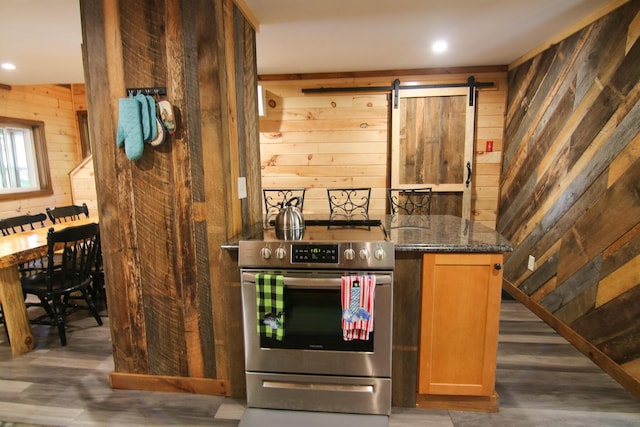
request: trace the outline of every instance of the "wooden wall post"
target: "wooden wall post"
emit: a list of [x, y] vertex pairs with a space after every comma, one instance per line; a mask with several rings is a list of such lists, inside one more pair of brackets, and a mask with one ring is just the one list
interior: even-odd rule
[[[242, 346], [235, 338], [240, 305], [237, 268], [219, 246], [232, 235], [261, 218], [256, 95], [255, 32], [232, 0], [160, 1], [81, 0], [85, 72], [98, 201], [115, 365], [111, 378], [113, 388], [185, 391], [224, 395], [242, 395], [244, 389]], [[118, 99], [127, 96], [127, 88], [167, 87], [167, 99], [173, 104], [179, 130], [160, 147], [145, 146], [142, 158], [132, 162], [116, 144], [116, 131], [120, 117]], [[237, 177], [247, 177], [249, 198], [240, 200], [237, 196]]]

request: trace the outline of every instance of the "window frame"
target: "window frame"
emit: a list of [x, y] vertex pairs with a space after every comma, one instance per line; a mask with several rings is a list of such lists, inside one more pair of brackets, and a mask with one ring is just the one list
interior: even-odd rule
[[12, 125], [31, 127], [33, 143], [35, 154], [36, 171], [39, 182], [39, 189], [27, 191], [17, 191], [4, 193], [0, 192], [0, 201], [23, 199], [46, 196], [53, 194], [53, 192], [48, 155], [46, 140], [45, 125], [44, 121], [37, 121], [15, 118], [0, 116], [0, 127], [8, 127]]
[[88, 120], [88, 114], [87, 110], [78, 110], [76, 114], [77, 118], [82, 155], [83, 160], [92, 155], [92, 149], [90, 141], [90, 136]]

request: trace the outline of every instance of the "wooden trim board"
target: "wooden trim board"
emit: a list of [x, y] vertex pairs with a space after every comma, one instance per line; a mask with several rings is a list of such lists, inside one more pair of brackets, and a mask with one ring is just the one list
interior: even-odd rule
[[231, 396], [229, 380], [203, 378], [177, 377], [135, 374], [112, 372], [110, 375], [110, 384], [112, 388], [119, 389], [172, 392], [181, 392], [199, 394], [223, 396]]
[[416, 399], [416, 408], [442, 410], [467, 411], [484, 412], [499, 412], [499, 395], [495, 392], [489, 396], [465, 396], [443, 395], [437, 395], [417, 394]]

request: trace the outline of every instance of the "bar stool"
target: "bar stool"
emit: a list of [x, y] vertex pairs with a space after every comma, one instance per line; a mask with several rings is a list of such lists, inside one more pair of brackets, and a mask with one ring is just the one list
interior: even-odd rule
[[414, 188], [410, 189], [404, 188], [389, 188], [387, 191], [389, 201], [392, 214], [421, 215], [430, 215], [432, 191], [432, 187], [426, 187], [422, 188]]
[[368, 212], [370, 199], [371, 189], [370, 187], [365, 187], [361, 188], [328, 189], [327, 190], [331, 218], [339, 215], [343, 215], [347, 217], [352, 217], [355, 215], [366, 217], [368, 217]]

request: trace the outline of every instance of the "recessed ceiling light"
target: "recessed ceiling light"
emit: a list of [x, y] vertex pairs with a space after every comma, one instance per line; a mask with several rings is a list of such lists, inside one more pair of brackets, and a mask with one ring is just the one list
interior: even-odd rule
[[440, 40], [435, 42], [434, 42], [432, 46], [432, 49], [434, 53], [442, 53], [446, 51], [448, 47], [448, 45], [446, 41]]
[[13, 64], [9, 63], [4, 63], [0, 66], [4, 69], [7, 70], [15, 70], [16, 68], [17, 67]]

